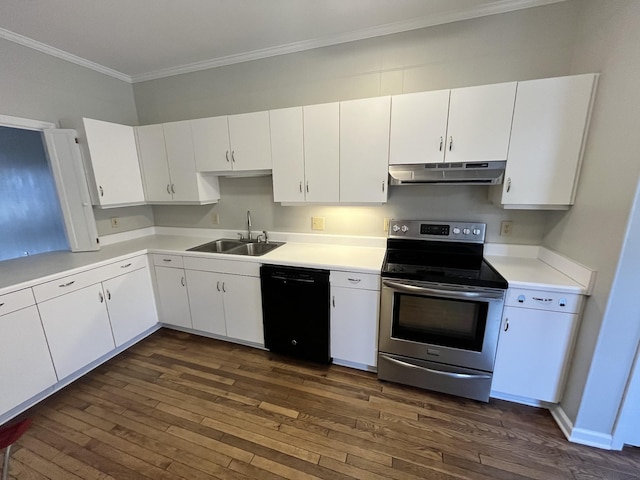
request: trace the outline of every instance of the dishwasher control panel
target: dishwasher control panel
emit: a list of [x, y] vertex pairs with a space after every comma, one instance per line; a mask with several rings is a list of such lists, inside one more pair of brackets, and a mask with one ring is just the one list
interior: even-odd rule
[[505, 301], [505, 305], [515, 307], [536, 309], [548, 311], [554, 311], [572, 313], [577, 313], [580, 311], [584, 297], [582, 295], [559, 292], [554, 292], [542, 290], [534, 290], [514, 288], [508, 288]]

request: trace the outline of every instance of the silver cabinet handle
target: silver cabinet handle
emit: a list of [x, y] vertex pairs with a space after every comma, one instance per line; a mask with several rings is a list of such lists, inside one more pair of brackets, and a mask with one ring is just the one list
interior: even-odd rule
[[302, 185], [302, 181], [300, 181], [299, 184], [299, 192], [302, 193], [303, 191]]
[[172, 259], [170, 259], [164, 258], [163, 261], [166, 262], [172, 262]]
[[119, 268], [127, 268], [131, 266], [132, 264], [133, 263], [128, 263], [124, 265], [119, 266], [121, 267]]
[[332, 305], [335, 309], [336, 304], [335, 306], [335, 296], [333, 296], [332, 299]]
[[309, 183], [310, 182], [306, 181], [306, 192], [309, 193]]
[[453, 138], [454, 137], [450, 136], [449, 143], [449, 151], [453, 150], [452, 149], [453, 142]]
[[505, 320], [505, 322], [504, 331], [507, 332], [509, 328], [509, 321], [507, 317]]
[[169, 194], [171, 194], [170, 188], [170, 184], [167, 184], [167, 188], [166, 186], [167, 192]]
[[99, 296], [100, 303], [103, 303], [104, 301], [104, 297], [102, 293], [103, 292], [98, 292]]
[[104, 191], [102, 186], [99, 186], [100, 194], [101, 197], [105, 196], [104, 195]]
[[174, 195], [176, 193], [175, 190], [174, 184], [172, 182], [171, 187], [171, 191]]
[[361, 279], [355, 278], [348, 278], [348, 282], [349, 281], [353, 283], [358, 283], [362, 280]]
[[506, 191], [507, 193], [510, 192], [511, 185], [511, 181], [510, 176], [507, 180], [507, 184]]
[[0, 303], [0, 307], [4, 306], [5, 305], [4, 301], [3, 303]]
[[386, 183], [383, 179], [382, 184], [382, 192], [386, 191], [385, 190], [385, 183]]
[[218, 292], [222, 291], [221, 290], [220, 286], [220, 282], [218, 280], [217, 283], [216, 287]]
[[225, 282], [223, 282], [222, 285], [222, 289], [223, 293], [226, 293]]
[[184, 288], [185, 284], [185, 279], [183, 275], [181, 278], [181, 284]]
[[108, 301], [109, 300], [111, 300], [111, 294], [109, 290], [107, 289], [106, 291]]
[[443, 147], [443, 142], [444, 140], [442, 136], [440, 136], [439, 149], [439, 151], [442, 151]]
[[58, 286], [62, 288], [67, 287], [72, 285], [76, 282], [75, 281], [71, 281], [70, 282], [63, 284], [61, 284]]
[[226, 160], [227, 162], [231, 161], [229, 159], [229, 151], [227, 150], [225, 154]]
[[236, 152], [232, 151], [231, 152], [231, 158], [233, 163], [235, 163], [236, 162], [234, 154]]

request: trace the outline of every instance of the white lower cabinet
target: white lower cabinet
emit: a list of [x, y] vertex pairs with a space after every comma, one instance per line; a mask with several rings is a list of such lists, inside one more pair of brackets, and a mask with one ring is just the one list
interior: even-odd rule
[[158, 297], [158, 311], [160, 323], [187, 328], [192, 328], [191, 316], [187, 291], [187, 284], [184, 268], [177, 268], [156, 266], [155, 268]]
[[566, 373], [570, 361], [582, 300], [580, 296], [528, 290], [509, 290], [503, 314], [502, 325], [496, 357], [492, 385], [492, 396], [513, 396], [531, 400], [555, 403], [561, 401]]
[[[0, 316], [0, 337], [2, 344], [0, 351], [0, 379], [2, 379], [2, 393], [0, 397], [0, 416], [8, 411], [55, 384], [57, 379], [37, 309], [34, 304], [31, 290], [27, 289], [28, 293], [31, 297], [31, 306]], [[4, 306], [4, 296], [1, 296], [0, 303]]]
[[330, 325], [331, 355], [335, 363], [344, 363], [351, 366], [372, 367], [377, 365], [379, 289], [379, 275], [332, 271], [330, 276], [331, 290], [331, 321]]
[[233, 339], [260, 345], [264, 345], [260, 280], [259, 277], [186, 269], [189, 301], [194, 329]]
[[112, 333], [103, 290], [101, 284], [96, 284], [56, 297], [38, 304], [42, 322], [58, 378], [62, 379], [79, 370], [114, 349], [115, 345]]
[[147, 267], [102, 282], [116, 348], [157, 324], [158, 319], [154, 302], [154, 295], [149, 270]]

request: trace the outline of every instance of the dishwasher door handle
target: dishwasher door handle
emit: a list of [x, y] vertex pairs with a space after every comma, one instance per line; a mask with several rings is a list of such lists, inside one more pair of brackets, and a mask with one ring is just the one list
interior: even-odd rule
[[308, 283], [315, 283], [315, 280], [311, 279], [293, 278], [290, 277], [273, 275], [271, 278], [274, 279], [293, 282]]

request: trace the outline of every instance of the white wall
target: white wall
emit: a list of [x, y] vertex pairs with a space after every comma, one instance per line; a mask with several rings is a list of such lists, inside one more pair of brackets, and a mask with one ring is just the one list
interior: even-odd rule
[[[565, 2], [557, 4], [344, 44], [135, 84], [134, 91], [140, 122], [145, 124], [326, 102], [364, 97], [564, 75], [569, 73], [574, 44], [577, 3]], [[265, 229], [310, 232], [311, 215], [326, 216], [326, 233], [334, 233], [384, 236], [383, 217], [425, 218], [485, 221], [488, 225], [489, 241], [520, 243], [539, 243], [544, 235], [548, 212], [505, 211], [491, 205], [487, 199], [487, 187], [392, 187], [388, 203], [382, 207], [283, 207], [273, 203], [268, 177], [261, 179], [222, 179], [222, 200], [216, 207], [186, 207], [154, 206], [154, 218], [158, 225], [211, 227], [210, 214], [217, 211], [225, 228], [242, 228], [244, 215], [247, 209], [257, 212], [254, 217]], [[500, 220], [514, 221], [513, 237], [498, 237]]]
[[[132, 88], [130, 84], [11, 42], [0, 39], [0, 114], [52, 122], [63, 128], [76, 129], [81, 137], [83, 137], [82, 116], [131, 125], [137, 125], [137, 115]], [[144, 207], [142, 211], [138, 210], [131, 213], [125, 209], [118, 209], [122, 219], [120, 230], [143, 227], [153, 224], [152, 207]], [[109, 214], [95, 208], [99, 233], [103, 234], [111, 229], [110, 222], [107, 226]]]
[[[630, 273], [618, 261], [640, 172], [640, 136], [637, 131], [640, 95], [640, 2], [633, 0], [599, 1], [590, 0], [581, 2], [576, 50], [572, 73], [602, 72], [600, 79], [576, 202], [569, 212], [552, 214], [544, 245], [597, 270], [598, 274], [593, 296], [587, 301], [562, 407], [577, 428], [607, 435], [611, 433], [637, 344], [637, 315], [634, 319], [629, 300], [637, 301], [637, 263]], [[615, 275], [618, 279], [612, 289]]]

